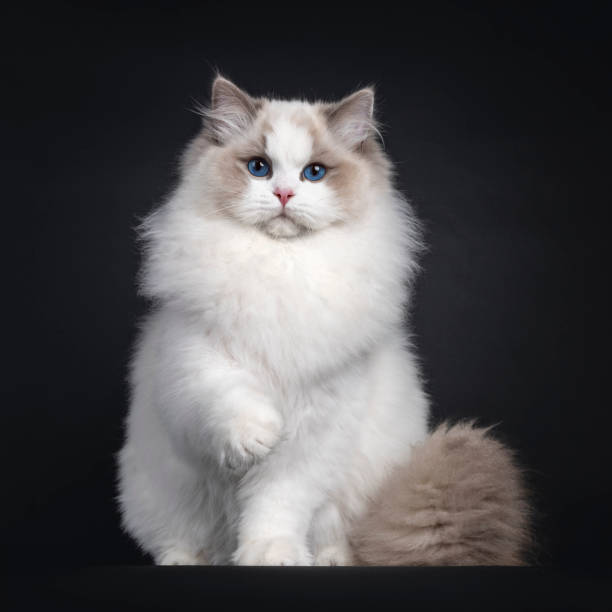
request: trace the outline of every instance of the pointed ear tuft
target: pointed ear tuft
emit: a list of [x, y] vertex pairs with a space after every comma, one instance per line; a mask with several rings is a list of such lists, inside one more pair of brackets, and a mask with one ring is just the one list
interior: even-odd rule
[[345, 98], [330, 108], [328, 112], [329, 125], [333, 132], [351, 149], [355, 149], [372, 134], [377, 132], [373, 116], [374, 100], [374, 88], [364, 88]]
[[211, 140], [217, 144], [223, 144], [233, 137], [247, 129], [255, 117], [258, 107], [255, 100], [229, 80], [221, 76], [217, 76], [212, 85], [210, 107], [202, 110], [205, 126]]

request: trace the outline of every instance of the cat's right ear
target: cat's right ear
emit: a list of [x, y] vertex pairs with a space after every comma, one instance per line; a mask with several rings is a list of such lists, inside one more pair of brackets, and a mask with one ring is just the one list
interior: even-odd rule
[[254, 119], [257, 112], [257, 104], [255, 100], [229, 80], [221, 76], [217, 76], [212, 85], [210, 107], [202, 110], [205, 129], [210, 139], [216, 144], [224, 144], [233, 137], [247, 129]]

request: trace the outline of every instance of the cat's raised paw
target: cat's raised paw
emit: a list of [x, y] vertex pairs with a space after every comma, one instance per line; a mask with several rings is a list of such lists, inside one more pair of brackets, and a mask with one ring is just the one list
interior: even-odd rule
[[236, 565], [250, 566], [308, 566], [312, 564], [311, 558], [306, 547], [295, 540], [287, 537], [275, 538], [255, 540], [251, 540], [240, 547], [234, 556], [234, 561]]
[[254, 463], [260, 460], [268, 454], [280, 440], [283, 422], [278, 412], [274, 408], [257, 406], [257, 409], [235, 417], [232, 421], [228, 440], [224, 453], [224, 462], [227, 467], [236, 472], [243, 472]]

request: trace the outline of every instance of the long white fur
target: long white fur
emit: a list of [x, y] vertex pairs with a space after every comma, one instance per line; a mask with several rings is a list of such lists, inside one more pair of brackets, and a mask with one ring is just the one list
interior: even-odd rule
[[428, 407], [404, 327], [404, 313], [415, 265], [415, 230], [403, 199], [387, 182], [371, 181], [362, 196], [368, 204], [360, 218], [337, 223], [336, 195], [324, 185], [298, 181], [297, 176], [309, 159], [312, 142], [306, 129], [288, 119], [297, 109], [313, 112], [308, 103], [273, 101], [272, 130], [267, 136], [266, 153], [297, 194], [291, 199], [313, 231], [294, 237], [262, 231], [249, 215], [269, 219], [268, 209], [278, 205], [269, 184], [255, 178], [237, 207], [245, 222], [216, 212], [206, 195], [222, 177], [211, 176], [207, 150], [183, 179], [171, 199], [147, 219], [144, 229], [147, 249], [141, 289], [156, 305], [143, 324], [131, 366], [131, 401], [125, 443], [119, 458], [119, 499], [125, 528], [158, 563], [195, 563], [265, 565], [347, 564], [351, 559], [344, 531], [395, 464], [406, 461], [412, 444], [426, 437]]

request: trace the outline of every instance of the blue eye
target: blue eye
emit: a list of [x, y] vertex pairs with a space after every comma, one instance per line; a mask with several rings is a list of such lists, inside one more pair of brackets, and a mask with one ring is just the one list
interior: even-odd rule
[[326, 172], [326, 168], [320, 164], [314, 163], [304, 167], [303, 174], [306, 179], [310, 181], [317, 181], [323, 178]]
[[264, 177], [270, 173], [270, 165], [264, 160], [260, 158], [254, 158], [249, 161], [247, 165], [249, 172], [253, 175], [257, 177]]

